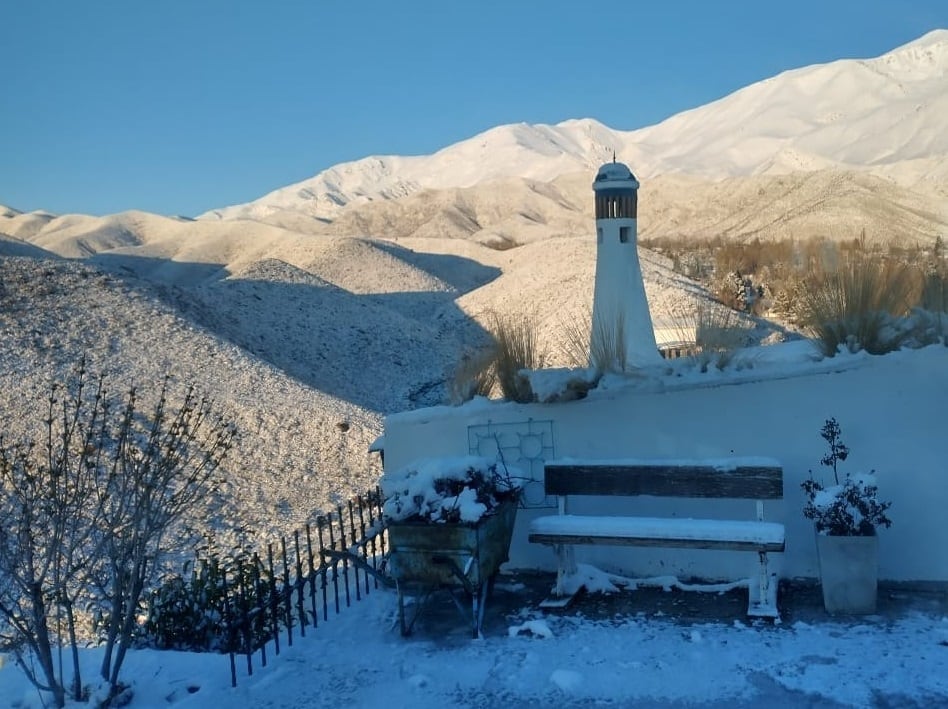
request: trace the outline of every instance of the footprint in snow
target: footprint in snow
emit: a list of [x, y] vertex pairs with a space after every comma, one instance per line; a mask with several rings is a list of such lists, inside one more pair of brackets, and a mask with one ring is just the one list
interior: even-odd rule
[[583, 685], [583, 675], [573, 670], [557, 669], [550, 675], [550, 681], [561, 690], [567, 693], [574, 693]]

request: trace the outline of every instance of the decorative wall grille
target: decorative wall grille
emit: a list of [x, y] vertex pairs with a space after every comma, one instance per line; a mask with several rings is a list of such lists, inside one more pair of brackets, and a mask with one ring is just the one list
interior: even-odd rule
[[539, 420], [529, 419], [522, 422], [477, 424], [468, 427], [469, 452], [473, 455], [502, 459], [509, 466], [518, 468], [526, 478], [521, 505], [526, 508], [547, 508], [556, 506], [555, 498], [544, 495], [543, 476], [543, 463], [555, 457], [555, 450], [552, 420]]

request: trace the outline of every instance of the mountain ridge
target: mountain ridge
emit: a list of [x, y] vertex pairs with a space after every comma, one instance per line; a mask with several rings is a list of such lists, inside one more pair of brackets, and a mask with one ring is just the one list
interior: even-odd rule
[[372, 156], [331, 167], [313, 177], [273, 191], [252, 202], [206, 211], [199, 219], [262, 218], [290, 209], [316, 219], [334, 219], [343, 211], [372, 201], [398, 199], [420, 190], [461, 188], [508, 177], [547, 182], [570, 172], [594, 169], [615, 155], [644, 177], [679, 171], [712, 179], [833, 167], [873, 171], [907, 186], [924, 179], [948, 180], [948, 134], [939, 128], [948, 108], [948, 30], [937, 30], [873, 59], [846, 59], [789, 70], [745, 87], [715, 101], [671, 116], [658, 124], [629, 131], [614, 130], [592, 118], [572, 119], [554, 125], [522, 123], [498, 126], [425, 156]]

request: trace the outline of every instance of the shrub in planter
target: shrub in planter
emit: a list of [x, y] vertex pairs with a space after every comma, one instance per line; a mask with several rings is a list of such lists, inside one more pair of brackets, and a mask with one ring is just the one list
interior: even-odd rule
[[892, 523], [886, 515], [891, 503], [878, 500], [874, 474], [848, 475], [840, 482], [838, 463], [848, 457], [849, 449], [841, 440], [839, 426], [835, 419], [827, 419], [820, 433], [831, 449], [821, 460], [822, 465], [833, 468], [835, 485], [825, 486], [811, 477], [802, 483], [806, 499], [803, 512], [806, 517], [814, 521], [824, 605], [829, 613], [872, 613], [876, 606], [878, 570], [878, 540], [875, 531], [881, 526], [889, 527]]
[[503, 502], [517, 498], [521, 489], [506, 466], [482, 457], [467, 456], [455, 458], [437, 458], [418, 461], [397, 471], [384, 474], [380, 482], [384, 498], [383, 515], [388, 522], [423, 521], [438, 523], [473, 523], [497, 510]]
[[821, 464], [832, 468], [834, 476], [834, 485], [827, 486], [811, 477], [802, 483], [806, 499], [803, 511], [805, 517], [814, 521], [818, 533], [835, 536], [874, 536], [879, 526], [890, 527], [891, 522], [886, 513], [892, 503], [880, 501], [877, 496], [878, 491], [874, 473], [851, 475], [847, 473], [841, 483], [837, 464], [848, 457], [849, 449], [842, 441], [840, 428], [835, 418], [825, 420], [821, 435], [828, 443], [830, 450], [821, 460]]

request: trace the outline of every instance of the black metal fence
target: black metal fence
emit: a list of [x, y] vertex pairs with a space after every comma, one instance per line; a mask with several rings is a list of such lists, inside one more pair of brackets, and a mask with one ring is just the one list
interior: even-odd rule
[[267, 666], [268, 645], [272, 643], [274, 655], [279, 655], [282, 641], [292, 647], [295, 632], [302, 637], [335, 614], [383, 584], [390, 584], [382, 567], [387, 548], [387, 536], [381, 513], [382, 497], [379, 489], [352, 499], [329, 514], [318, 517], [315, 522], [267, 547], [263, 559], [259, 553], [238, 561], [225, 579], [225, 597], [224, 612], [232, 685], [237, 687], [238, 657], [245, 658], [247, 675], [253, 675], [254, 654], [259, 654], [260, 666]]

